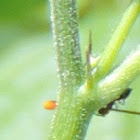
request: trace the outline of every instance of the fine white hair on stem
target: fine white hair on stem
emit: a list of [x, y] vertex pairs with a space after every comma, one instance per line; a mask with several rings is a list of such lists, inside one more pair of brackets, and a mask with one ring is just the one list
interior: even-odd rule
[[115, 93], [118, 97], [124, 89], [128, 88], [128, 87], [131, 83], [140, 73], [140, 45], [138, 45], [138, 47], [132, 52], [131, 53], [124, 61], [121, 65], [117, 67], [114, 71], [99, 82], [98, 87], [98, 92], [104, 96], [103, 98], [108, 98], [109, 95], [111, 98], [111, 93], [113, 97]]

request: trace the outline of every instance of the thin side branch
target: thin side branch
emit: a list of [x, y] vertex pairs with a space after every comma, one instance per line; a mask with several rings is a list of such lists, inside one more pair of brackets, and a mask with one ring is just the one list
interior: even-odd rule
[[122, 92], [127, 88], [129, 87], [129, 86], [132, 82], [140, 73], [140, 47], [138, 47], [138, 49], [133, 52], [124, 62], [109, 75], [99, 83], [98, 91], [99, 97], [101, 97], [105, 104], [115, 99], [113, 98], [115, 97], [119, 97]]
[[111, 69], [115, 59], [126, 38], [128, 34], [131, 27], [138, 16], [140, 9], [140, 0], [133, 0], [133, 1], [128, 8], [124, 14], [120, 23], [113, 34], [110, 40], [105, 48], [105, 49], [99, 62], [99, 64], [97, 70], [96, 77], [100, 78], [100, 79], [106, 75]]
[[87, 82], [90, 83], [86, 85], [93, 85], [91, 84], [92, 80], [91, 82], [92, 78], [91, 75], [92, 77], [91, 71], [92, 73], [91, 68], [91, 62], [90, 62], [92, 50], [92, 34], [90, 31], [89, 36], [89, 42], [88, 47], [86, 53], [86, 58], [87, 72]]

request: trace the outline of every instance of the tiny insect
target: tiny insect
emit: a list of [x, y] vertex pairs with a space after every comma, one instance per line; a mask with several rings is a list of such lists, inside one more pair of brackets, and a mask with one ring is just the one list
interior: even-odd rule
[[45, 101], [43, 105], [45, 109], [50, 110], [54, 110], [56, 108], [57, 104], [57, 102], [52, 100], [48, 100], [50, 101]]
[[98, 113], [103, 116], [107, 115], [109, 112], [110, 111], [114, 111], [126, 113], [140, 115], [140, 113], [138, 112], [123, 110], [117, 109], [113, 109], [112, 107], [115, 103], [117, 101], [124, 100], [131, 94], [129, 93], [133, 90], [131, 88], [127, 88], [120, 96], [120, 97], [114, 100], [108, 104], [107, 105], [107, 106], [100, 109], [99, 109]]

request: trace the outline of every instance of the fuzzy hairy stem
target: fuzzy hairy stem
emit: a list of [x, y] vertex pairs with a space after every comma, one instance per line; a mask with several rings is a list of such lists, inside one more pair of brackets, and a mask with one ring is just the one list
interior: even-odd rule
[[82, 102], [82, 100], [78, 99], [71, 98], [66, 98], [59, 104], [58, 108], [57, 113], [54, 124], [53, 125], [54, 128], [53, 128], [49, 137], [47, 140], [84, 140], [87, 130], [89, 122], [92, 116], [92, 113], [91, 113], [93, 109], [92, 103]]
[[140, 46], [128, 56], [126, 60], [110, 74], [107, 77], [100, 81], [99, 85], [98, 86], [98, 97], [99, 95], [102, 99], [100, 100], [104, 100], [104, 104], [108, 103], [114, 99], [114, 97], [119, 97], [124, 90], [129, 87], [129, 86], [132, 82], [140, 73]]
[[81, 82], [83, 75], [83, 70], [82, 65], [80, 48], [79, 43], [78, 30], [77, 17], [76, 4], [76, 0], [50, 0], [52, 13], [51, 20], [52, 18], [52, 26], [55, 44], [55, 46], [57, 50], [57, 57], [59, 68], [59, 74], [61, 83], [61, 87], [63, 91], [65, 89], [67, 90], [76, 87], [75, 85], [77, 85], [78, 86]]
[[[52, 130], [48, 139], [49, 140], [84, 140], [90, 119], [94, 113], [104, 105], [115, 99], [120, 96], [122, 91], [127, 88], [130, 83], [136, 76], [140, 71], [140, 53], [136, 52], [131, 56], [119, 67], [106, 77], [104, 78], [111, 70], [113, 64], [117, 54], [126, 37], [131, 26], [135, 20], [138, 15], [140, 7], [140, 0], [134, 0], [126, 11], [121, 21], [111, 39], [108, 44], [97, 65], [98, 66], [93, 69], [96, 70], [92, 73], [91, 82], [88, 82], [90, 78], [84, 79], [85, 83], [82, 87], [81, 84], [85, 77], [82, 66], [81, 55], [79, 44], [78, 31], [77, 19], [76, 6], [76, 0], [50, 0], [51, 4], [52, 14], [52, 23], [53, 33], [55, 41], [55, 45], [57, 49], [57, 56], [59, 67], [59, 72], [61, 84], [60, 96], [55, 116], [52, 127]], [[127, 79], [127, 75], [130, 75]], [[116, 85], [118, 85], [116, 89], [115, 88]], [[138, 64], [138, 68], [136, 67]], [[114, 89], [116, 90], [114, 93]]]
[[79, 43], [78, 30], [76, 4], [76, 0], [50, 0], [51, 5], [51, 9], [52, 17], [51, 15], [52, 22], [52, 26], [54, 38], [55, 46], [57, 50], [57, 57], [59, 68], [59, 73], [61, 85], [60, 93], [59, 97], [59, 105], [56, 112], [54, 121], [52, 126], [52, 130], [48, 139], [49, 140], [80, 140], [84, 138], [85, 132], [85, 125], [89, 120], [88, 116], [79, 121], [80, 116], [84, 113], [83, 107], [79, 106], [77, 102], [77, 99], [73, 97], [78, 93], [76, 91], [79, 87], [83, 80], [84, 74], [84, 70], [82, 66], [81, 55], [81, 53]]

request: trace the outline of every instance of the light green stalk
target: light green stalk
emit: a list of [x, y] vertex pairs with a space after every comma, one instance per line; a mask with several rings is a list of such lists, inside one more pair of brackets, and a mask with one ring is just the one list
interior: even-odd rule
[[126, 11], [125, 13], [124, 13], [119, 25], [118, 25], [116, 29], [112, 35], [111, 38], [106, 46], [99, 63], [98, 65], [97, 72], [96, 76], [101, 79], [103, 77], [110, 72], [111, 69], [116, 57], [117, 57], [118, 53], [120, 50], [129, 32], [131, 28], [131, 27], [136, 19], [137, 15], [138, 16], [140, 9], [140, 0], [134, 0], [130, 5]]
[[115, 95], [117, 98], [125, 89], [129, 87], [129, 86], [137, 76], [140, 72], [140, 46], [128, 56], [127, 57], [125, 61], [111, 73], [102, 80], [99, 82], [98, 87], [98, 96], [101, 97], [101, 100], [105, 100], [103, 102], [103, 104], [105, 104], [113, 100]]
[[83, 78], [83, 69], [82, 65], [80, 48], [79, 44], [78, 25], [77, 20], [76, 1], [74, 0], [50, 0], [52, 13], [51, 17], [52, 21], [52, 26], [54, 39], [56, 50], [57, 48], [57, 59], [59, 67], [59, 73], [61, 85], [61, 88], [65, 89], [64, 88], [64, 87], [68, 90], [67, 88], [75, 88], [75, 84], [76, 85], [79, 83], [81, 83], [81, 79]]
[[61, 87], [60, 91], [58, 104], [54, 120], [53, 121], [52, 129], [48, 139], [46, 140], [84, 140], [89, 123], [93, 113], [105, 105], [119, 97], [121, 94], [129, 85], [140, 72], [140, 49], [139, 49], [131, 55], [117, 68], [111, 73], [112, 69], [112, 66], [119, 51], [131, 27], [139, 13], [140, 9], [140, 0], [134, 0], [130, 5], [124, 14], [120, 23], [113, 34], [111, 39], [105, 49], [97, 65], [91, 73], [91, 78], [85, 78], [83, 65], [81, 59], [81, 54], [79, 45], [78, 28], [77, 19], [76, 4], [76, 0], [50, 0], [51, 4], [52, 18], [52, 26], [54, 38], [55, 46], [57, 50], [57, 57], [59, 68], [59, 74], [61, 83]]

